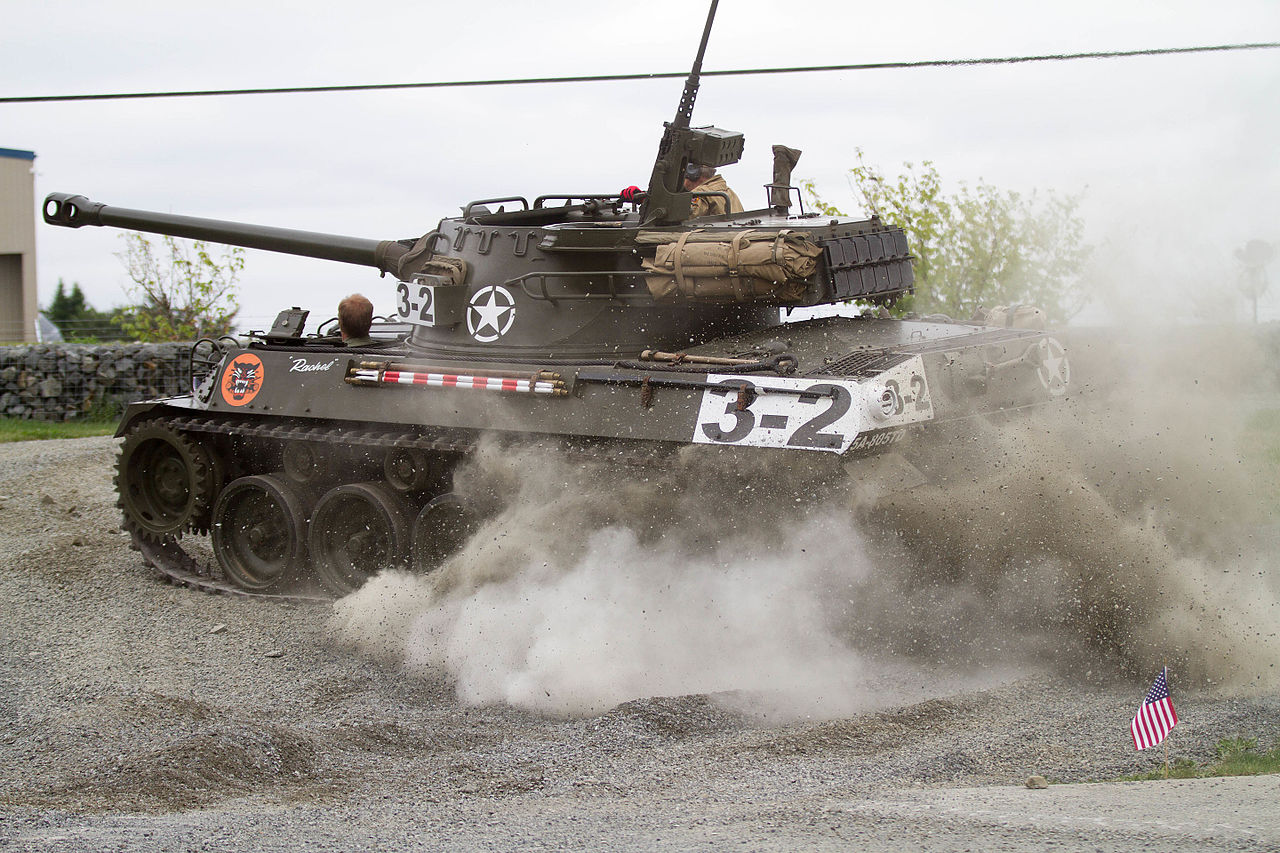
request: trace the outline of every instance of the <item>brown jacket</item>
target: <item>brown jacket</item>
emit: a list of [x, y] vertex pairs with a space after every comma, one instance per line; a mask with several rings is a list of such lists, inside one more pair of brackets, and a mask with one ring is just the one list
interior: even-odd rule
[[[739, 213], [744, 209], [737, 195], [730, 189], [722, 176], [717, 173], [702, 184], [694, 188], [694, 192], [725, 192], [729, 198], [728, 213]], [[692, 217], [715, 215], [726, 213], [724, 199], [719, 197], [707, 197], [692, 199]]]

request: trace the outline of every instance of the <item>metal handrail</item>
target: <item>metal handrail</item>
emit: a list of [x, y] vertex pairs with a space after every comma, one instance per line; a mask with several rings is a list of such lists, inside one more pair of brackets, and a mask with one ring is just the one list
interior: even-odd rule
[[559, 200], [566, 202], [562, 207], [572, 207], [567, 203], [577, 200], [586, 201], [605, 200], [621, 202], [621, 196], [616, 193], [611, 194], [558, 194], [537, 196], [533, 203], [533, 209], [544, 209], [544, 202], [550, 200], [554, 201]]
[[[580, 272], [531, 272], [505, 281], [504, 286], [519, 286], [524, 293], [531, 298], [549, 302], [555, 304], [560, 301], [581, 301], [614, 300], [630, 303], [652, 303], [652, 296], [646, 291], [639, 293], [621, 293], [615, 283], [615, 278], [622, 277], [633, 279], [643, 278], [644, 273], [630, 270], [602, 271]], [[608, 282], [608, 293], [579, 293], [554, 296], [548, 291], [548, 279], [563, 278], [605, 278]], [[539, 285], [532, 284], [536, 279]]]
[[490, 204], [499, 204], [509, 202], [521, 202], [523, 210], [530, 210], [529, 202], [523, 197], [501, 197], [475, 200], [470, 202], [464, 207], [462, 216], [463, 220], [470, 219], [473, 208], [479, 206], [486, 206]]
[[[772, 183], [768, 183], [762, 186], [766, 189], [766, 195], [768, 203], [770, 207], [781, 207], [773, 204], [773, 190], [778, 189], [787, 189], [788, 199], [794, 190], [800, 209], [800, 216], [806, 215], [803, 200], [803, 195], [801, 189], [793, 185]], [[784, 207], [789, 210], [790, 206], [789, 204]]]

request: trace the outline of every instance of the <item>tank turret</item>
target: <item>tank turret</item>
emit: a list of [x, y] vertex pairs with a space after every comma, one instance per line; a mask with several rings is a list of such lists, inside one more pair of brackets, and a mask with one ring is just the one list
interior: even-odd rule
[[368, 266], [394, 276], [398, 315], [413, 328], [408, 345], [441, 353], [482, 357], [609, 357], [648, 349], [679, 350], [721, 336], [779, 324], [779, 307], [809, 306], [857, 299], [890, 300], [911, 289], [910, 257], [903, 232], [874, 220], [858, 221], [788, 215], [786, 208], [767, 208], [666, 226], [648, 225], [617, 196], [543, 196], [530, 203], [521, 196], [470, 202], [460, 217], [445, 218], [420, 238], [376, 240], [113, 207], [78, 195], [53, 192], [45, 199], [44, 221], [65, 227], [110, 226]]
[[443, 355], [483, 358], [607, 358], [649, 350], [681, 350], [716, 338], [780, 324], [779, 308], [835, 303], [858, 299], [886, 303], [911, 290], [912, 274], [905, 233], [874, 220], [860, 221], [791, 214], [787, 180], [800, 152], [784, 147], [769, 188], [769, 207], [736, 214], [690, 219], [694, 197], [723, 194], [686, 191], [681, 184], [686, 165], [724, 166], [739, 161], [745, 144], [741, 133], [690, 125], [704, 55], [718, 3], [712, 1], [695, 60], [673, 122], [666, 123], [647, 190], [629, 203], [618, 194], [562, 194], [484, 199], [465, 204], [461, 217], [445, 218], [421, 237], [381, 241], [113, 207], [73, 194], [53, 193], [45, 200], [44, 221], [65, 227], [110, 226], [369, 266], [395, 277], [397, 315], [413, 328], [407, 345]]

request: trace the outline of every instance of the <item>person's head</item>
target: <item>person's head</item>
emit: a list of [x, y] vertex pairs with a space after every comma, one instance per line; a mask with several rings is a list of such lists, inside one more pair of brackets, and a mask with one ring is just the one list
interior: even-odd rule
[[340, 301], [338, 308], [338, 320], [340, 332], [343, 339], [364, 337], [368, 335], [371, 326], [373, 313], [373, 305], [367, 298], [359, 294], [353, 294]]
[[683, 184], [685, 191], [691, 191], [704, 183], [717, 173], [713, 167], [693, 163], [689, 163], [685, 168]]

